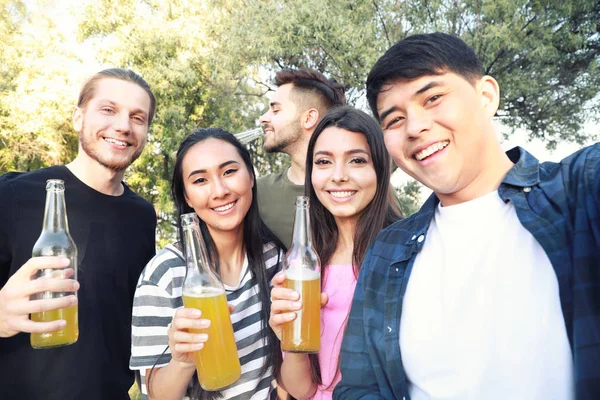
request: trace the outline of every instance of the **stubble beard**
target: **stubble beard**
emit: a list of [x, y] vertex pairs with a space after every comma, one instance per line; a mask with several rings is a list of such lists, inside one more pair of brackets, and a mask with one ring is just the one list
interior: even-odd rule
[[133, 162], [139, 158], [145, 146], [144, 142], [127, 160], [120, 162], [115, 161], [103, 156], [88, 138], [85, 133], [86, 133], [85, 123], [82, 121], [82, 127], [79, 139], [83, 151], [91, 158], [104, 167], [113, 171], [118, 172], [126, 170]]
[[299, 116], [283, 127], [277, 135], [273, 130], [273, 143], [269, 143], [265, 142], [263, 146], [264, 150], [268, 153], [288, 153], [290, 147], [299, 141], [302, 133], [300, 127], [300, 118]]

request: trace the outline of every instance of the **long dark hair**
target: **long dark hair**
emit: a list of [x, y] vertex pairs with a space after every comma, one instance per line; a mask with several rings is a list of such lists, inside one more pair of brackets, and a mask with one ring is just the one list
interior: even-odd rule
[[[368, 248], [374, 241], [379, 232], [385, 227], [401, 218], [401, 214], [390, 183], [391, 169], [390, 157], [385, 147], [381, 128], [373, 119], [365, 113], [350, 106], [342, 106], [331, 109], [318, 124], [313, 133], [308, 146], [306, 165], [305, 191], [310, 201], [310, 220], [314, 247], [321, 260], [321, 275], [323, 276], [328, 264], [335, 251], [339, 236], [338, 227], [332, 214], [319, 202], [312, 184], [313, 155], [316, 142], [321, 133], [327, 128], [336, 127], [363, 134], [371, 151], [371, 156], [377, 179], [377, 188], [374, 197], [364, 210], [358, 219], [353, 239], [354, 245], [352, 256], [353, 272], [357, 277]], [[322, 383], [317, 355], [310, 355], [312, 380], [316, 383]]]
[[[243, 240], [248, 260], [248, 267], [259, 288], [259, 296], [262, 308], [261, 313], [261, 339], [266, 340], [267, 348], [267, 361], [260, 370], [261, 377], [272, 364], [274, 369], [274, 377], [278, 377], [282, 359], [279, 341], [268, 325], [270, 314], [270, 293], [269, 284], [263, 251], [264, 244], [274, 243], [278, 249], [285, 250], [284, 244], [269, 230], [260, 217], [257, 196], [257, 188], [256, 182], [252, 188], [253, 199], [244, 220]], [[230, 144], [236, 148], [254, 182], [257, 181], [249, 152], [234, 135], [218, 128], [208, 128], [197, 130], [185, 138], [178, 149], [174, 167], [171, 191], [176, 208], [178, 216], [195, 211], [186, 203], [183, 173], [183, 160], [189, 149], [198, 143], [213, 138]], [[205, 222], [201, 218], [199, 221], [200, 229], [205, 241], [211, 263], [219, 270], [219, 258], [216, 246]], [[192, 400], [206, 400], [215, 399], [220, 396], [220, 392], [208, 392], [201, 389], [195, 373], [192, 383], [192, 387], [188, 390], [188, 394]], [[183, 243], [183, 230], [179, 225], [179, 241]], [[150, 385], [150, 377], [147, 381]]]

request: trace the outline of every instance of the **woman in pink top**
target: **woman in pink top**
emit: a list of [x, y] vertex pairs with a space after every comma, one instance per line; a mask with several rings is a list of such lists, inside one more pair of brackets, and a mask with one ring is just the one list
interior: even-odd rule
[[[331, 109], [319, 123], [310, 140], [307, 153], [305, 189], [310, 199], [310, 215], [314, 245], [321, 261], [323, 304], [321, 315], [321, 348], [318, 355], [286, 353], [281, 369], [280, 384], [296, 399], [331, 399], [334, 387], [341, 378], [339, 370], [339, 352], [359, 270], [367, 250], [381, 229], [399, 219], [400, 213], [390, 184], [391, 162], [384, 145], [383, 134], [378, 124], [365, 113], [349, 106]], [[277, 336], [281, 339], [281, 325], [296, 318], [296, 311], [301, 307], [298, 293], [283, 287], [285, 273], [279, 273], [273, 280], [271, 315], [269, 323]]]

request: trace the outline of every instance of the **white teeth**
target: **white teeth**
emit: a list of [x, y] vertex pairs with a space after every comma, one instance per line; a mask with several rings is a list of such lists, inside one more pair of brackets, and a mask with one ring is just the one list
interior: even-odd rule
[[222, 212], [226, 211], [230, 209], [234, 206], [235, 203], [233, 202], [226, 205], [219, 207], [213, 208], [214, 210], [218, 212]]
[[333, 197], [338, 198], [344, 198], [352, 196], [357, 191], [331, 191], [330, 193]]
[[417, 153], [415, 156], [418, 161], [420, 161], [434, 153], [446, 147], [449, 143], [449, 141], [441, 141], [443, 142], [438, 142]]
[[120, 146], [124, 146], [124, 147], [128, 145], [127, 143], [113, 138], [104, 138], [104, 140], [110, 143], [116, 144]]

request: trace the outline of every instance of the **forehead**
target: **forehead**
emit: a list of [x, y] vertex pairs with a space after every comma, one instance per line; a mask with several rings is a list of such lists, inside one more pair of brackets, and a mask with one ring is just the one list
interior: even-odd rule
[[293, 86], [290, 82], [289, 84], [285, 84], [278, 87], [271, 97], [270, 102], [274, 103], [287, 104], [289, 103], [294, 104], [291, 96], [293, 88]]
[[382, 85], [380, 92], [377, 96], [377, 110], [379, 115], [383, 109], [399, 104], [394, 104], [409, 100], [418, 95], [420, 90], [424, 89], [427, 85], [433, 82], [439, 84], [435, 87], [462, 87], [466, 85], [471, 85], [466, 79], [452, 72], [448, 72], [436, 75], [426, 75], [413, 79], [399, 79]]
[[114, 103], [120, 106], [132, 109], [139, 109], [143, 110], [147, 113], [149, 113], [151, 101], [150, 97], [146, 91], [138, 85], [132, 82], [126, 81], [120, 79], [104, 78], [96, 82], [92, 99], [89, 101], [96, 102], [106, 100]]
[[211, 169], [218, 168], [221, 163], [233, 160], [243, 164], [243, 160], [235, 147], [231, 144], [222, 140], [213, 138], [209, 138], [193, 145], [187, 152], [184, 157], [182, 165], [184, 172], [199, 169]]
[[365, 134], [361, 132], [355, 132], [338, 127], [332, 126], [325, 129], [318, 137], [315, 144], [314, 151], [326, 151], [334, 153], [342, 153], [349, 150], [359, 149], [364, 150], [370, 153], [370, 149]]

